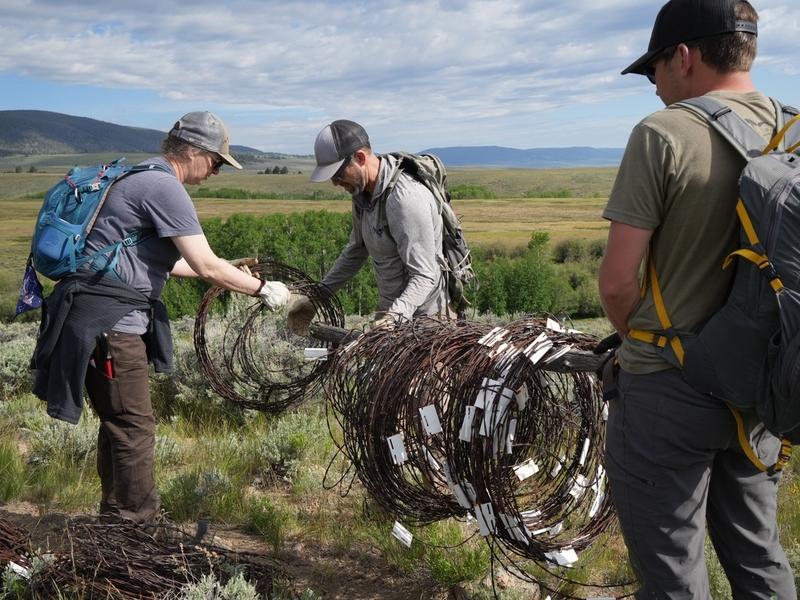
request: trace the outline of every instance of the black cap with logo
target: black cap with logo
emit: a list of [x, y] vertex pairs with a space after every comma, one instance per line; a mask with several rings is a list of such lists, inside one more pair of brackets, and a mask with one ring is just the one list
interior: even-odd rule
[[657, 55], [667, 48], [682, 43], [726, 33], [744, 32], [757, 35], [757, 25], [753, 22], [736, 20], [735, 9], [737, 3], [745, 0], [670, 0], [660, 9], [654, 24], [647, 52], [624, 70], [621, 74], [634, 73], [644, 75], [646, 68]]

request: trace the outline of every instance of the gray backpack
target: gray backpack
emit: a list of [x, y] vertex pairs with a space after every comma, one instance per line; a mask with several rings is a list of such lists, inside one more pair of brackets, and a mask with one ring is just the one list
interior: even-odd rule
[[468, 284], [476, 285], [470, 251], [463, 234], [459, 220], [452, 208], [445, 167], [437, 156], [426, 154], [419, 155], [403, 152], [393, 152], [387, 154], [398, 159], [400, 167], [395, 173], [381, 199], [379, 210], [385, 210], [384, 201], [393, 188], [401, 172], [405, 172], [428, 188], [436, 200], [443, 223], [442, 240], [442, 253], [446, 264], [442, 265], [447, 282], [448, 297], [459, 318], [463, 318], [470, 304], [465, 294], [465, 289]]
[[685, 351], [683, 367], [686, 379], [696, 389], [722, 399], [734, 408], [755, 413], [772, 433], [793, 443], [800, 442], [800, 156], [794, 154], [800, 143], [787, 141], [789, 129], [797, 136], [800, 127], [791, 127], [800, 120], [795, 109], [782, 106], [775, 101], [780, 130], [765, 149], [762, 137], [731, 109], [712, 98], [705, 96], [684, 101], [678, 104], [703, 116], [747, 161], [739, 180], [740, 199], [736, 208], [740, 223], [739, 248], [726, 258], [723, 268], [735, 265], [736, 271], [729, 295], [723, 307], [708, 321], [697, 335], [680, 335]]

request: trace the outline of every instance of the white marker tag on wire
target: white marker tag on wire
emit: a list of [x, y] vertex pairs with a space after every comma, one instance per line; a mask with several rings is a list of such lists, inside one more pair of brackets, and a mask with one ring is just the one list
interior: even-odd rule
[[520, 514], [523, 519], [535, 519], [535, 518], [540, 516], [541, 515], [541, 511], [539, 510], [531, 509], [526, 511], [522, 511]]
[[413, 535], [406, 528], [397, 521], [395, 521], [392, 531], [392, 535], [397, 539], [404, 545], [410, 549], [413, 537]]
[[523, 383], [523, 384], [520, 388], [516, 390], [515, 394], [515, 398], [517, 403], [518, 408], [521, 412], [525, 407], [529, 399], [529, 393], [527, 383]]
[[510, 331], [504, 329], [500, 327], [495, 327], [488, 333], [479, 339], [477, 343], [488, 347], [492, 347], [496, 343], [505, 337]]
[[546, 323], [546, 328], [558, 332], [563, 332], [564, 328], [556, 321], [550, 318], [547, 318]]
[[495, 428], [500, 424], [513, 397], [513, 390], [509, 388], [502, 388], [499, 395], [488, 398], [485, 404], [482, 423], [478, 433], [485, 437], [491, 436]]
[[545, 358], [544, 363], [547, 364], [551, 363], [560, 358], [567, 353], [572, 349], [572, 345], [568, 344], [560, 347]]
[[453, 482], [450, 476], [448, 467], [445, 465], [446, 478], [448, 482], [448, 486], [455, 497], [460, 506], [464, 508], [471, 509], [473, 505], [463, 487]]
[[584, 442], [579, 460], [579, 465], [583, 466], [585, 463], [587, 457], [590, 444], [590, 439], [587, 437]]
[[496, 520], [491, 502], [478, 505], [475, 505], [475, 516], [479, 524], [479, 534], [484, 537], [496, 532]]
[[504, 381], [487, 378], [483, 378], [481, 385], [474, 402], [474, 406], [481, 409], [485, 408], [486, 402], [495, 396], [498, 391], [503, 388]]
[[555, 478], [561, 470], [563, 466], [562, 461], [563, 463], [564, 457], [561, 457], [561, 458], [554, 466], [550, 473], [551, 478]]
[[578, 559], [576, 552], [571, 548], [562, 548], [560, 551], [544, 552], [546, 558], [551, 562], [563, 567], [571, 567]]
[[507, 531], [518, 541], [525, 544], [529, 544], [531, 535], [529, 531], [522, 521], [514, 518], [513, 516], [502, 513], [500, 513], [501, 520], [504, 524]]
[[25, 579], [30, 579], [31, 575], [30, 570], [10, 560], [7, 565], [10, 570], [17, 575]]
[[426, 458], [429, 465], [433, 470], [437, 472], [441, 469], [441, 465], [438, 461], [428, 449], [426, 446], [423, 446], [423, 452]]
[[569, 494], [577, 500], [584, 494], [587, 488], [587, 482], [584, 476], [578, 474], [575, 479], [571, 489], [570, 488]]
[[595, 496], [592, 504], [588, 513], [589, 518], [593, 518], [597, 514], [604, 499], [605, 495], [603, 492], [598, 490]]
[[608, 410], [609, 410], [608, 406], [608, 402], [607, 401], [603, 403], [602, 414], [601, 412], [601, 417], [603, 421], [607, 421], [608, 419]]
[[404, 443], [404, 433], [398, 433], [398, 434], [388, 437], [387, 440], [393, 461], [395, 465], [400, 465], [407, 461], [407, 455]]
[[528, 460], [521, 464], [513, 467], [514, 472], [521, 482], [522, 481], [535, 474], [539, 471], [539, 468], [532, 459], [528, 459]]
[[548, 533], [550, 536], [554, 536], [561, 532], [563, 529], [563, 522], [559, 522], [548, 529]]
[[434, 435], [442, 432], [442, 428], [435, 405], [432, 404], [421, 408], [419, 410], [424, 429], [428, 435]]
[[466, 442], [471, 442], [472, 438], [472, 425], [476, 411], [476, 406], [467, 405], [465, 409], [465, 413], [459, 433], [459, 439]]
[[320, 348], [308, 347], [304, 349], [304, 360], [327, 360], [328, 350], [327, 348]]
[[538, 529], [531, 532], [532, 537], [533, 536], [537, 536], [541, 535], [545, 533], [550, 529], [546, 527], [544, 528]]
[[510, 455], [513, 451], [513, 447], [516, 430], [517, 423], [517, 419], [511, 419], [509, 423], [507, 436], [506, 439], [506, 453]]

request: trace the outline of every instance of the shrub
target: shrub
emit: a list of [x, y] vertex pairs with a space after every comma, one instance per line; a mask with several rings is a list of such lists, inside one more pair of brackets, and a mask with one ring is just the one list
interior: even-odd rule
[[170, 480], [161, 495], [163, 506], [173, 519], [180, 521], [196, 520], [202, 516], [223, 521], [240, 521], [243, 502], [243, 490], [237, 482], [232, 482], [227, 476], [216, 469], [205, 470], [201, 467], [197, 467], [189, 472], [180, 474]]
[[564, 188], [552, 189], [554, 190], [542, 189], [537, 189], [529, 190], [524, 193], [524, 197], [529, 198], [571, 198], [576, 196], [571, 190]]
[[2, 440], [0, 443], [0, 502], [7, 502], [18, 497], [23, 488], [25, 480], [25, 471], [23, 462], [15, 443], [11, 440]]
[[497, 197], [493, 192], [484, 186], [464, 184], [460, 184], [449, 188], [452, 199], [493, 199]]
[[0, 402], [17, 396], [22, 390], [28, 390], [32, 387], [33, 373], [30, 369], [30, 362], [36, 339], [36, 324], [30, 323], [4, 325], [0, 331]]
[[283, 516], [267, 498], [258, 498], [252, 500], [249, 504], [245, 522], [245, 529], [262, 537], [267, 541], [275, 552], [279, 551], [283, 542]]
[[553, 259], [556, 263], [579, 262], [585, 260], [587, 256], [587, 248], [586, 244], [583, 240], [575, 239], [568, 239], [560, 241], [556, 244], [553, 250]]
[[246, 580], [242, 573], [237, 573], [223, 585], [214, 574], [210, 573], [202, 576], [199, 581], [187, 585], [182, 588], [179, 600], [257, 600], [261, 598], [254, 586]]

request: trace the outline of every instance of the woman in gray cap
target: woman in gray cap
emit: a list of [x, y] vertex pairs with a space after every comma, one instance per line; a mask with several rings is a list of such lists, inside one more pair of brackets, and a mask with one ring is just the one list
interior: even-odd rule
[[148, 362], [152, 362], [158, 372], [171, 370], [172, 342], [165, 308], [159, 299], [168, 277], [199, 277], [215, 286], [260, 298], [272, 311], [286, 305], [290, 291], [280, 282], [262, 281], [215, 255], [209, 245], [184, 184], [198, 184], [219, 171], [224, 163], [241, 170], [241, 166], [230, 154], [228, 131], [221, 119], [209, 112], [190, 112], [176, 122], [162, 144], [162, 154], [142, 162], [151, 168], [133, 173], [114, 183], [85, 244], [88, 255], [126, 238], [137, 240], [120, 248], [112, 263], [90, 266], [60, 281], [43, 305], [43, 321], [34, 356], [37, 371], [34, 392], [48, 404], [48, 415], [76, 424], [81, 414], [84, 381], [90, 400], [100, 419], [97, 465], [102, 487], [100, 513], [138, 521], [147, 521], [161, 510], [154, 476], [155, 421], [149, 391]]

